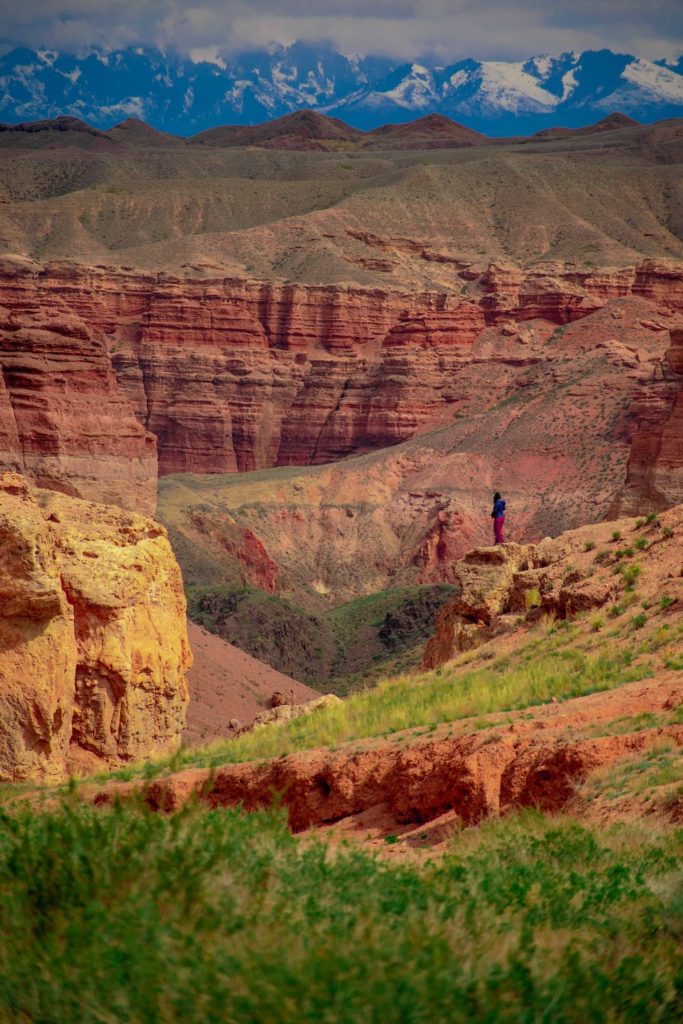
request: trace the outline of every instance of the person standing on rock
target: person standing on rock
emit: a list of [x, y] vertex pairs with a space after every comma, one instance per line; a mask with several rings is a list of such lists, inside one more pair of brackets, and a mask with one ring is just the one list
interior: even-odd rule
[[504, 528], [506, 503], [499, 491], [494, 494], [492, 515], [494, 532], [494, 544], [504, 544]]

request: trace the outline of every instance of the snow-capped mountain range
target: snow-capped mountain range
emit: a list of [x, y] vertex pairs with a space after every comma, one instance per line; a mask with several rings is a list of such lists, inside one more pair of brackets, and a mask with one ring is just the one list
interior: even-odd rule
[[231, 58], [195, 59], [148, 48], [68, 54], [47, 50], [14, 49], [0, 58], [0, 121], [14, 123], [69, 114], [104, 129], [131, 115], [163, 130], [186, 136], [222, 124], [254, 124], [308, 107], [340, 118], [358, 128], [369, 129], [388, 122], [405, 122], [429, 113], [441, 113], [489, 135], [523, 134], [558, 125], [577, 128], [618, 109], [643, 122], [683, 115], [683, 60], [650, 61], [606, 50], [533, 57], [523, 62], [460, 60], [446, 67], [427, 63], [401, 63], [378, 57], [348, 57], [322, 45], [300, 43], [244, 53]]

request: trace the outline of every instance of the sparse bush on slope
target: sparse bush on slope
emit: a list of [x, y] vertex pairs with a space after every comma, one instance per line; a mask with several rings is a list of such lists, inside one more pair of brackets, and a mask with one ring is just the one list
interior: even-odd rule
[[603, 837], [569, 820], [549, 821], [529, 812], [461, 833], [444, 860], [419, 867], [387, 864], [357, 850], [295, 841], [279, 815], [191, 809], [168, 818], [129, 805], [107, 811], [67, 805], [50, 813], [0, 816], [0, 1021], [57, 1024], [206, 1024], [225, 1021], [312, 1024], [527, 1022], [670, 1022], [680, 1017], [683, 913], [679, 887], [683, 836], [647, 836], [623, 827]]
[[322, 612], [308, 612], [282, 596], [268, 594], [255, 588], [230, 586], [188, 587], [188, 606], [190, 618], [203, 627], [282, 672], [323, 691], [345, 695], [377, 679], [381, 671], [396, 671], [419, 664], [421, 646], [432, 631], [436, 613], [453, 591], [451, 586], [443, 584], [397, 588], [358, 598]]

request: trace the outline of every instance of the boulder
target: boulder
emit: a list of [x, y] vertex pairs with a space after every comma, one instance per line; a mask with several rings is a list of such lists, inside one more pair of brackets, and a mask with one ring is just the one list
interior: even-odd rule
[[301, 704], [288, 704], [276, 706], [259, 714], [250, 725], [240, 731], [245, 732], [251, 732], [275, 724], [281, 725], [299, 717], [313, 713], [324, 708], [342, 704], [341, 699], [335, 695], [328, 694]]

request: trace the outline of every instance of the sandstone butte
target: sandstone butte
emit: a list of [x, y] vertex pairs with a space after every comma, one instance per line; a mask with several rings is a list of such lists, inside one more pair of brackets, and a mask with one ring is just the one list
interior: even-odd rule
[[0, 393], [1, 464], [22, 469], [37, 481], [83, 495], [148, 510], [152, 508], [157, 445], [159, 473], [226, 473], [277, 466], [318, 464], [401, 442], [439, 424], [482, 412], [520, 393], [541, 368], [550, 382], [571, 356], [556, 340], [567, 325], [586, 324], [579, 347], [599, 351], [622, 366], [630, 420], [618, 429], [634, 437], [633, 457], [622, 501], [637, 504], [645, 491], [660, 508], [681, 499], [681, 339], [675, 332], [683, 325], [683, 267], [674, 261], [648, 260], [627, 268], [582, 271], [571, 265], [548, 264], [526, 271], [513, 264], [457, 265], [450, 290], [415, 293], [357, 287], [296, 285], [211, 276], [193, 278], [59, 263], [42, 266], [15, 256], [0, 261], [0, 361], [3, 383]]
[[7, 471], [0, 480], [0, 780], [57, 780], [72, 772], [102, 768], [170, 752], [179, 744], [188, 700], [186, 673], [191, 663], [181, 575], [162, 526], [143, 516], [36, 488], [18, 474]]

